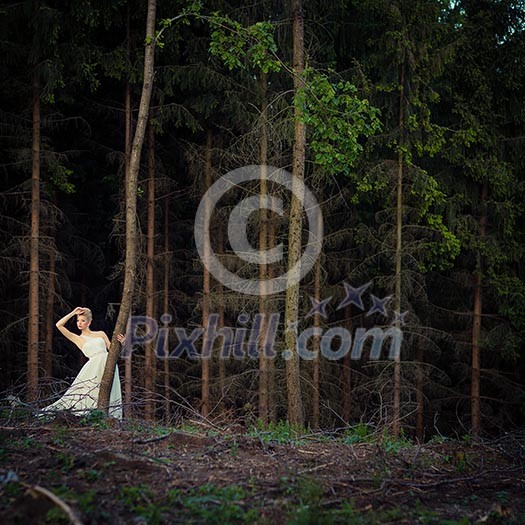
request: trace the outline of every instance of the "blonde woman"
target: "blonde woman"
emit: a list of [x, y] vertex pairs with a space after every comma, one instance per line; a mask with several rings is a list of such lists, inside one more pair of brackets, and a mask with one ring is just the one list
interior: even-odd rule
[[[61, 333], [78, 347], [88, 359], [71, 385], [60, 399], [41, 410], [45, 412], [64, 410], [71, 410], [79, 416], [97, 408], [98, 396], [101, 382], [105, 367], [110, 341], [107, 335], [102, 331], [92, 331], [90, 327], [92, 320], [92, 313], [89, 308], [78, 307], [57, 322], [56, 326]], [[120, 379], [117, 364], [115, 372], [110, 396], [109, 415], [122, 420], [122, 403]], [[77, 327], [81, 333], [76, 334], [67, 329], [65, 325], [75, 314], [77, 318]], [[125, 338], [124, 334], [118, 334], [117, 339], [122, 344]]]

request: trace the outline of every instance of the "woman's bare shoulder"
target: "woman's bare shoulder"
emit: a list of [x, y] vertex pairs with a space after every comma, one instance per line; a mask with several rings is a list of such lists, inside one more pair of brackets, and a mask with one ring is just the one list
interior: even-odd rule
[[110, 349], [109, 348], [111, 343], [107, 335], [104, 331], [101, 331], [97, 332], [97, 334], [98, 336], [103, 338], [106, 346], [106, 348]]

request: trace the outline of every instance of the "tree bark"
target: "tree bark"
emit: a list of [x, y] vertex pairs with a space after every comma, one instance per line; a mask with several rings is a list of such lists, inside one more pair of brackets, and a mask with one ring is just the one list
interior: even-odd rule
[[[352, 377], [351, 362], [351, 350], [345, 354], [343, 361], [343, 419], [347, 424], [350, 423], [351, 418], [352, 398], [352, 385], [351, 381]], [[351, 334], [352, 331], [352, 321], [351, 317], [352, 313], [351, 304], [346, 305], [344, 311], [347, 328]]]
[[[275, 358], [271, 358], [267, 360], [267, 379], [268, 401], [268, 412], [269, 422], [273, 423], [277, 423], [277, 408], [275, 398]], [[276, 233], [275, 214], [270, 211], [268, 215], [268, 248], [271, 249], [275, 246]], [[267, 270], [268, 281], [272, 279], [274, 275], [274, 273], [272, 265], [268, 265]], [[271, 194], [273, 194], [272, 187], [270, 184], [269, 189]]]
[[[153, 319], [154, 317], [154, 249], [155, 227], [155, 173], [154, 130], [152, 124], [153, 117], [150, 111], [149, 136], [149, 167], [148, 190], [148, 209], [147, 246], [146, 287], [146, 316]], [[154, 414], [155, 368], [154, 341], [149, 341], [145, 346], [145, 391], [146, 395], [145, 406], [145, 420], [152, 421]]]
[[[127, 202], [127, 192], [129, 177], [129, 172], [131, 157], [132, 114], [131, 105], [131, 86], [128, 79], [125, 88], [125, 143], [124, 147], [125, 171], [124, 201]], [[133, 367], [132, 369], [133, 357], [132, 352], [129, 352], [125, 361], [124, 397], [124, 417], [131, 417], [131, 404], [133, 377]], [[131, 43], [130, 30], [130, 21], [129, 4], [127, 4], [127, 13], [126, 31], [127, 39], [126, 44], [128, 63], [130, 60], [130, 47]]]
[[[204, 349], [207, 345], [206, 327], [208, 323], [210, 308], [211, 276], [205, 263], [203, 270], [203, 290], [202, 309], [203, 313], [202, 320], [202, 324], [205, 331], [203, 335], [203, 350], [201, 360], [201, 414], [206, 417], [210, 411], [210, 358], [204, 356]], [[205, 183], [204, 194], [211, 187], [212, 181], [212, 131], [208, 128], [207, 133], [205, 160]], [[205, 206], [205, 224], [209, 224], [208, 218], [211, 212], [210, 205], [206, 197]], [[204, 259], [208, 260], [210, 254], [207, 253], [208, 249], [205, 242], [204, 249]]]
[[[260, 160], [260, 197], [261, 201], [260, 212], [259, 252], [262, 254], [266, 253], [267, 248], [268, 224], [268, 211], [263, 204], [268, 195], [267, 188], [268, 139], [267, 134], [267, 74], [261, 73], [261, 90], [262, 94], [261, 111], [261, 137]], [[266, 260], [259, 268], [260, 289], [259, 302], [259, 309], [262, 316], [259, 361], [259, 394], [258, 398], [259, 404], [258, 410], [260, 423], [265, 427], [268, 425], [268, 359], [264, 352], [265, 346], [265, 341], [263, 336], [266, 332], [267, 300], [266, 290], [268, 270]]]
[[[226, 360], [219, 351], [218, 360], [219, 381], [220, 401], [220, 408], [223, 414], [226, 412], [226, 405], [225, 401], [226, 395]], [[224, 305], [224, 287], [221, 279], [217, 282], [218, 289], [217, 293], [218, 297], [218, 313], [219, 317], [218, 322], [218, 326], [219, 330], [225, 326]], [[219, 254], [224, 252], [224, 245], [223, 232], [222, 228], [219, 228], [217, 237], [218, 245], [217, 250]]]
[[[169, 259], [168, 255], [169, 251], [169, 197], [166, 195], [164, 202], [164, 269], [163, 292], [163, 314], [169, 314]], [[170, 422], [171, 396], [170, 389], [170, 361], [167, 357], [169, 350], [169, 331], [168, 331], [165, 338], [164, 356], [164, 391], [165, 413], [165, 420], [167, 424]]]
[[[482, 321], [483, 294], [482, 293], [482, 267], [478, 268], [475, 276], [474, 295], [474, 305], [472, 335], [472, 367], [471, 390], [471, 417], [472, 435], [479, 436], [481, 429], [480, 398], [480, 345]], [[488, 190], [486, 182], [482, 187], [481, 192], [481, 212], [479, 222], [479, 231], [481, 242], [483, 242], [486, 232], [487, 217], [485, 207], [485, 202], [487, 198]]]
[[108, 411], [109, 398], [117, 361], [120, 349], [116, 335], [125, 332], [131, 310], [136, 273], [137, 237], [136, 212], [137, 204], [137, 183], [140, 164], [140, 160], [146, 129], [153, 86], [154, 68], [154, 60], [156, 4], [156, 0], [148, 0], [145, 54], [144, 65], [144, 78], [137, 124], [131, 152], [129, 175], [126, 196], [126, 248], [124, 286], [120, 309], [107, 360], [101, 384], [98, 402], [98, 408]]
[[[290, 273], [288, 285], [286, 291], [285, 318], [286, 376], [288, 408], [288, 420], [291, 425], [303, 426], [303, 411], [300, 380], [300, 364], [297, 349], [297, 330], [299, 299], [299, 276], [297, 267], [296, 273]], [[302, 6], [302, 0], [292, 0], [293, 32], [293, 58], [294, 80], [294, 93], [297, 98], [304, 86], [302, 75], [304, 68], [304, 24]], [[304, 179], [305, 163], [306, 131], [302, 117], [302, 109], [296, 101], [294, 109], [294, 118], [293, 177], [292, 187], [297, 190]], [[288, 244], [288, 271], [292, 269], [300, 259], [301, 251], [302, 217], [302, 205], [294, 192], [291, 199]]]
[[36, 401], [38, 394], [39, 314], [39, 229], [40, 197], [40, 81], [39, 74], [36, 70], [33, 74], [33, 124], [32, 141], [32, 187], [30, 250], [29, 317], [28, 352], [27, 357], [28, 379], [28, 402]]
[[[403, 174], [404, 164], [402, 148], [404, 144], [404, 93], [405, 71], [404, 58], [400, 70], [399, 118], [399, 134], [398, 157], [397, 186], [396, 219], [396, 240], [395, 263], [395, 284], [394, 307], [396, 312], [401, 313], [402, 260], [402, 234], [403, 212]], [[401, 374], [401, 358], [399, 352], [394, 361], [393, 394], [393, 412], [392, 431], [394, 436], [398, 436], [400, 432], [400, 406]], [[400, 329], [400, 323], [396, 320], [396, 327]]]
[[416, 395], [417, 410], [416, 415], [416, 438], [421, 444], [423, 441], [423, 426], [424, 404], [424, 380], [423, 361], [424, 357], [423, 348], [423, 338], [420, 334], [418, 338], [417, 357], [417, 372]]
[[[320, 336], [313, 336], [313, 349], [315, 356], [312, 362], [312, 381], [313, 385], [312, 402], [312, 429], [319, 429], [320, 415], [320, 369]], [[315, 264], [314, 287], [314, 298], [316, 302], [320, 302], [321, 296], [321, 257], [319, 257]], [[320, 315], [315, 312], [313, 322], [314, 328], [320, 328]]]

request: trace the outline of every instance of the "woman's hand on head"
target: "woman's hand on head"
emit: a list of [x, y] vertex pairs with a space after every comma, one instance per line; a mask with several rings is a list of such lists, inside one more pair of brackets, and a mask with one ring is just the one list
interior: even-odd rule
[[84, 307], [76, 307], [73, 311], [72, 313], [75, 315], [83, 315], [81, 314], [85, 313], [86, 308]]

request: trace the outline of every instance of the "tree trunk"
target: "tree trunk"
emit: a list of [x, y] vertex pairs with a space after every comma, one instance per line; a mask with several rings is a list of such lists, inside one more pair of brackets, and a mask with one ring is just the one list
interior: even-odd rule
[[[352, 385], [351, 381], [352, 377], [351, 366], [351, 353], [350, 351], [345, 354], [343, 361], [343, 419], [347, 424], [350, 423], [351, 418], [352, 396]], [[351, 334], [352, 328], [352, 322], [351, 317], [352, 313], [351, 304], [347, 304], [344, 311], [347, 328]]]
[[[127, 201], [128, 186], [131, 155], [132, 115], [131, 106], [131, 89], [130, 82], [127, 80], [125, 88], [125, 149], [124, 153], [125, 165], [125, 176], [124, 197], [126, 203]], [[124, 398], [124, 417], [131, 417], [131, 402], [133, 378], [133, 373], [132, 362], [133, 356], [130, 350], [125, 360]], [[127, 23], [126, 27], [127, 35], [127, 52], [128, 62], [130, 59], [130, 22], [129, 3], [127, 6]]]
[[39, 224], [40, 202], [40, 81], [39, 74], [36, 70], [33, 74], [33, 122], [32, 145], [32, 193], [31, 216], [30, 251], [29, 314], [29, 325], [27, 361], [28, 377], [27, 381], [28, 389], [28, 402], [34, 402], [38, 396], [38, 370], [39, 336]]
[[[277, 423], [277, 408], [275, 398], [275, 358], [271, 358], [267, 360], [267, 370], [268, 412], [269, 422], [273, 423]], [[275, 214], [271, 211], [267, 214], [268, 220], [268, 249], [272, 249], [275, 245], [276, 233]], [[274, 274], [272, 265], [268, 265], [267, 270], [267, 276], [268, 280], [273, 279]], [[268, 188], [270, 194], [273, 194], [273, 189], [271, 183]]]
[[[471, 391], [471, 415], [472, 435], [479, 436], [481, 428], [480, 399], [480, 344], [482, 320], [482, 303], [483, 299], [482, 290], [482, 269], [480, 264], [480, 268], [478, 268], [475, 276], [474, 295], [474, 312], [472, 334], [472, 368]], [[487, 198], [488, 190], [486, 182], [482, 187], [481, 192], [481, 213], [479, 221], [479, 230], [481, 242], [483, 242], [486, 234], [486, 227], [487, 219], [485, 207], [485, 202]]]
[[[260, 346], [259, 363], [259, 395], [258, 399], [259, 403], [258, 411], [261, 424], [266, 427], [268, 423], [268, 359], [264, 352], [265, 346], [265, 341], [262, 334], [266, 334], [267, 300], [266, 290], [267, 284], [267, 276], [268, 270], [266, 261], [260, 265], [259, 274], [260, 284], [259, 307], [260, 313], [262, 316]], [[267, 129], [266, 119], [267, 117], [267, 74], [261, 73], [261, 89], [262, 93], [261, 116], [260, 181], [260, 197], [261, 201], [260, 212], [259, 249], [261, 254], [265, 254], [267, 249], [268, 210], [262, 205], [267, 197], [267, 165], [268, 161], [267, 156], [268, 152]]]
[[[320, 401], [320, 375], [319, 371], [320, 365], [320, 337], [315, 335], [313, 339], [313, 350], [316, 354], [312, 362], [313, 371], [312, 372], [313, 394], [312, 401], [312, 429], [319, 429], [320, 413], [320, 409], [319, 405]], [[314, 287], [314, 300], [318, 303], [321, 299], [321, 257], [319, 257], [316, 262], [315, 266]], [[316, 329], [320, 327], [320, 315], [316, 312], [314, 315], [313, 324]]]
[[[405, 66], [404, 61], [401, 63], [400, 78], [399, 115], [399, 134], [398, 157], [397, 188], [396, 217], [396, 240], [395, 263], [395, 283], [394, 310], [401, 314], [401, 296], [402, 274], [402, 233], [403, 211], [403, 201], [402, 197], [403, 187], [403, 171], [404, 161], [402, 148], [404, 144], [404, 96]], [[392, 431], [394, 436], [398, 436], [400, 432], [400, 406], [401, 374], [401, 358], [399, 352], [394, 361], [393, 394], [393, 412]], [[400, 323], [397, 319], [395, 327], [400, 328]]]
[[[210, 310], [211, 276], [205, 263], [203, 270], [203, 290], [202, 309], [203, 313], [202, 320], [202, 324], [205, 331], [203, 335], [203, 349], [201, 361], [201, 414], [206, 417], [210, 411], [210, 358], [204, 356], [204, 350], [207, 346], [207, 338], [206, 329], [208, 322]], [[206, 193], [211, 186], [212, 182], [212, 131], [208, 128], [207, 133], [205, 160], [205, 187], [203, 193]], [[209, 218], [211, 211], [208, 198], [206, 198], [205, 205], [205, 224], [210, 224]], [[206, 262], [210, 255], [206, 243], [204, 245], [204, 258]]]
[[137, 124], [131, 154], [129, 174], [126, 196], [126, 251], [124, 285], [123, 294], [115, 331], [114, 331], [99, 394], [98, 407], [107, 411], [112, 384], [120, 348], [117, 339], [118, 333], [125, 333], [131, 310], [136, 273], [137, 237], [136, 212], [137, 204], [137, 184], [141, 153], [145, 135], [153, 86], [154, 68], [154, 60], [156, 4], [156, 0], [148, 0], [148, 4], [143, 84]]
[[[299, 301], [299, 268], [294, 272], [290, 272], [289, 280], [286, 292], [285, 318], [286, 377], [288, 404], [288, 420], [290, 424], [303, 426], [303, 411], [301, 395], [300, 374], [300, 364], [297, 349], [297, 329]], [[293, 51], [294, 91], [296, 98], [305, 85], [301, 76], [304, 70], [304, 24], [302, 6], [302, 0], [292, 0], [293, 32]], [[294, 127], [293, 170], [292, 169], [293, 181], [292, 186], [296, 191], [304, 179], [305, 161], [306, 133], [305, 125], [302, 119], [302, 109], [296, 101], [294, 109], [295, 122]], [[289, 272], [299, 262], [301, 252], [302, 216], [302, 204], [294, 192], [291, 199], [291, 206], [289, 224], [288, 251], [288, 268]]]
[[[169, 197], [166, 195], [164, 203], [164, 270], [163, 293], [163, 314], [169, 314], [169, 259], [168, 255], [169, 251]], [[171, 396], [170, 391], [170, 361], [167, 357], [169, 352], [169, 330], [165, 336], [164, 349], [164, 391], [165, 413], [165, 420], [167, 424], [170, 422]]]
[[[223, 414], [226, 410], [226, 405], [225, 401], [226, 395], [226, 359], [222, 356], [220, 351], [218, 357], [219, 380], [220, 402], [220, 407]], [[219, 330], [224, 327], [225, 323], [224, 312], [224, 287], [222, 283], [222, 279], [219, 279], [217, 295], [218, 295], [218, 315], [219, 313], [218, 326]], [[222, 228], [219, 228], [217, 238], [218, 242], [218, 246], [217, 250], [219, 254], [224, 252], [224, 245], [223, 232]]]
[[421, 444], [423, 441], [423, 425], [424, 403], [424, 380], [423, 361], [424, 357], [423, 348], [423, 338], [420, 334], [418, 338], [417, 357], [417, 372], [416, 395], [417, 408], [416, 417], [416, 438]]
[[[154, 249], [155, 227], [155, 170], [154, 131], [152, 123], [153, 117], [150, 111], [149, 136], [149, 167], [148, 190], [148, 216], [147, 239], [146, 293], [146, 316], [152, 319], [154, 318]], [[155, 390], [154, 371], [155, 367], [154, 342], [151, 341], [145, 344], [145, 391], [146, 395], [145, 410], [145, 420], [152, 421], [154, 414], [154, 396]]]

